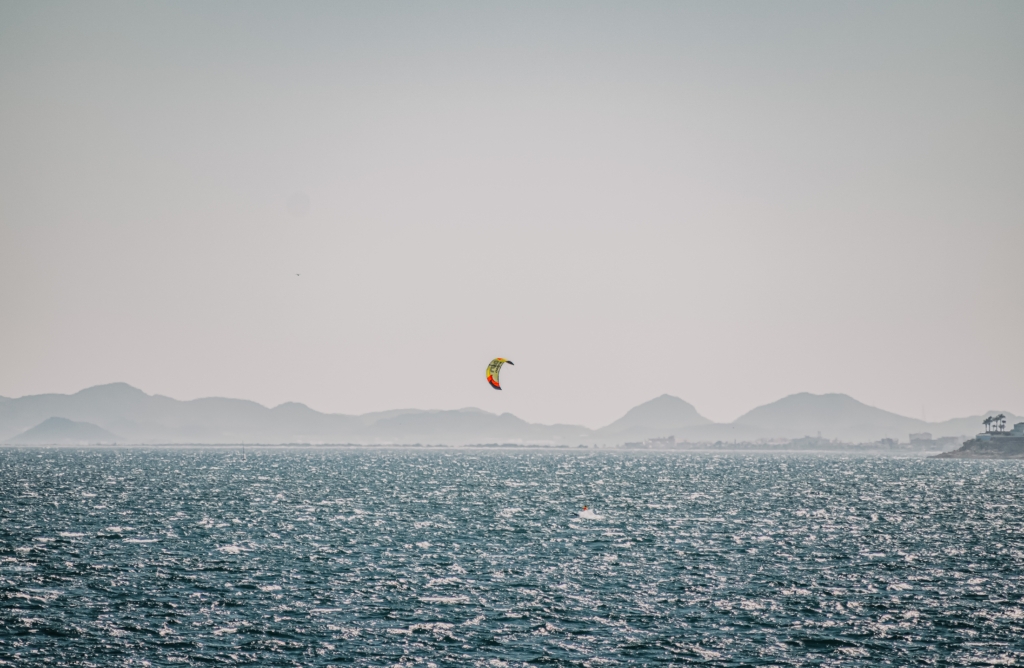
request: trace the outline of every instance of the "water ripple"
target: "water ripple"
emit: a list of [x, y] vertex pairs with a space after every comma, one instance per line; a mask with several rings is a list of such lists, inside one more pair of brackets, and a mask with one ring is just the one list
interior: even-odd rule
[[[702, 663], [717, 665], [1009, 665], [1023, 659], [1024, 463], [736, 455], [602, 454], [442, 451], [259, 450], [245, 457], [226, 449], [0, 450], [0, 665], [256, 664], [261, 665], [648, 665]], [[584, 503], [596, 513], [580, 516]]]

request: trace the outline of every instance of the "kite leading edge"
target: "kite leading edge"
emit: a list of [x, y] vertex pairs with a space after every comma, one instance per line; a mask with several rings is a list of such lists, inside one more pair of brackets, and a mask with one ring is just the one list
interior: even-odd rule
[[511, 362], [503, 358], [495, 358], [487, 365], [486, 376], [487, 380], [494, 389], [501, 390], [499, 379], [499, 373], [503, 364], [507, 363], [510, 365], [515, 365]]

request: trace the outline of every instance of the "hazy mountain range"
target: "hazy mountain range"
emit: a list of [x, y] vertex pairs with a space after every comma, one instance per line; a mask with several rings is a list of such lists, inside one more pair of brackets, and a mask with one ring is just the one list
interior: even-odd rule
[[[509, 413], [499, 415], [472, 408], [457, 410], [396, 410], [360, 415], [324, 414], [297, 403], [286, 403], [271, 409], [247, 400], [212, 398], [183, 401], [145, 393], [124, 383], [117, 383], [89, 388], [71, 395], [52, 394], [0, 399], [0, 441], [13, 444], [146, 443], [236, 444], [241, 443], [438, 444], [455, 445], [496, 443], [568, 445], [587, 444], [616, 444], [672, 435], [686, 442], [751, 441], [818, 436], [850, 442], [871, 442], [885, 437], [906, 440], [910, 433], [929, 432], [937, 437], [971, 435], [981, 430], [981, 421], [988, 414], [934, 423], [906, 417], [865, 405], [844, 394], [795, 394], [752, 410], [730, 424], [715, 423], [700, 415], [691, 404], [666, 394], [633, 408], [622, 417], [596, 431], [580, 426], [531, 424]], [[1010, 425], [1022, 419], [1006, 412]]]

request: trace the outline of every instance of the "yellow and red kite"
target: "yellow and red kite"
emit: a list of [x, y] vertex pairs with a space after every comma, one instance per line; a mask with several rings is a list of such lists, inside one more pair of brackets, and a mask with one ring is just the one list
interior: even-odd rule
[[487, 365], [486, 376], [487, 380], [494, 389], [501, 390], [499, 379], [499, 373], [502, 365], [506, 363], [510, 365], [515, 365], [511, 362], [503, 358], [495, 358]]

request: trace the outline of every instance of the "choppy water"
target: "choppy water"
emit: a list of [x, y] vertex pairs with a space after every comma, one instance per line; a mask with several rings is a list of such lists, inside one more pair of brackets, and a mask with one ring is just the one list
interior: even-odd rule
[[[244, 459], [231, 450], [24, 450], [0, 450], [0, 665], [256, 664], [261, 665], [503, 665], [653, 665], [699, 663], [741, 665], [1008, 664], [1024, 660], [1024, 518], [1024, 463], [822, 457], [306, 450], [257, 451]], [[603, 519], [580, 520], [575, 514], [587, 502]]]

